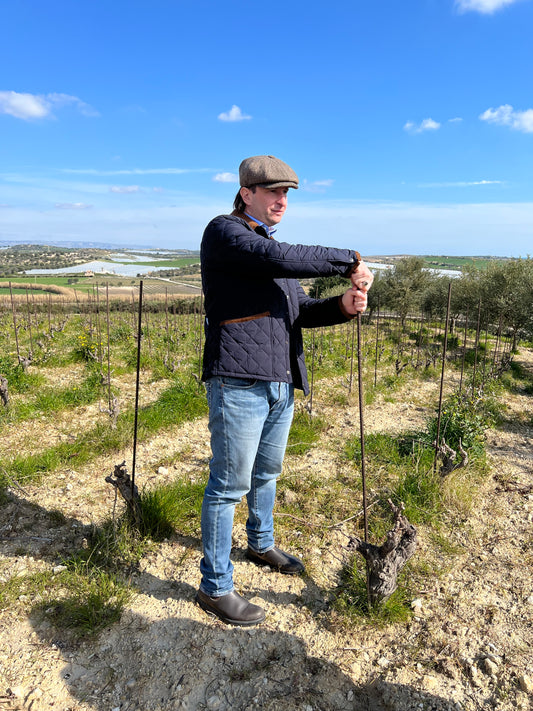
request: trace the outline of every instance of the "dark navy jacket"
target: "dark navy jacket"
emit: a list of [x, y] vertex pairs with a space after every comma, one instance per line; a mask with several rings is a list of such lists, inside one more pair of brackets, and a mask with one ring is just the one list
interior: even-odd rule
[[295, 387], [309, 392], [304, 355], [301, 328], [325, 326], [345, 322], [352, 317], [342, 312], [339, 297], [317, 300], [307, 296], [296, 279], [303, 278], [348, 274], [357, 260], [356, 251], [279, 242], [268, 237], [264, 229], [242, 214], [220, 215], [212, 220], [205, 229], [201, 247], [201, 263], [206, 315], [205, 330], [206, 338], [203, 361], [203, 379], [218, 375], [294, 383]]

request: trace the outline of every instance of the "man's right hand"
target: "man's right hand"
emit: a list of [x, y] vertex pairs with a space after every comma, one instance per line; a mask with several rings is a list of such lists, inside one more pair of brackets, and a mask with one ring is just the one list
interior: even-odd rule
[[355, 271], [349, 276], [353, 287], [365, 293], [371, 288], [374, 278], [374, 277], [365, 263], [362, 260]]

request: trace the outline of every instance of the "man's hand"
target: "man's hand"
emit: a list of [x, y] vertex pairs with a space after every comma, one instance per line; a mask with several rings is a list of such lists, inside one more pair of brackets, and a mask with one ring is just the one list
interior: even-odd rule
[[349, 276], [353, 287], [365, 292], [368, 292], [373, 282], [374, 278], [373, 274], [370, 271], [365, 263], [362, 260], [355, 271]]
[[366, 310], [367, 304], [367, 292], [353, 286], [342, 295], [342, 304], [346, 313], [352, 316], [356, 315], [358, 313], [362, 313]]
[[366, 310], [367, 304], [367, 291], [371, 288], [374, 278], [372, 274], [365, 263], [361, 261], [358, 267], [350, 277], [352, 288], [346, 291], [342, 298], [342, 304], [348, 314], [355, 315], [358, 313], [362, 313]]

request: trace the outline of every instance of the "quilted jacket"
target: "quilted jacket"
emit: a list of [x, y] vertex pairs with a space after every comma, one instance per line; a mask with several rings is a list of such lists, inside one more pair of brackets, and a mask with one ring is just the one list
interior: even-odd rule
[[357, 259], [355, 251], [279, 242], [269, 237], [263, 228], [242, 214], [216, 216], [206, 227], [201, 246], [202, 281], [205, 297], [205, 343], [203, 359], [203, 379], [218, 375], [293, 383], [307, 394], [309, 390], [304, 355], [301, 328], [332, 325], [350, 320], [351, 316], [343, 312], [340, 298], [314, 299], [307, 296], [296, 279], [301, 278], [349, 274]]

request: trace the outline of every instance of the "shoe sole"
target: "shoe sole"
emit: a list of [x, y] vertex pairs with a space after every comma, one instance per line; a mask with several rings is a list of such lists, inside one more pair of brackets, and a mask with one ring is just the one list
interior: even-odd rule
[[262, 617], [256, 620], [246, 621], [232, 619], [225, 616], [200, 599], [198, 595], [195, 596], [195, 601], [201, 609], [211, 616], [219, 619], [226, 624], [229, 624], [239, 626], [251, 626], [256, 625], [264, 621], [266, 614], [264, 613]]

